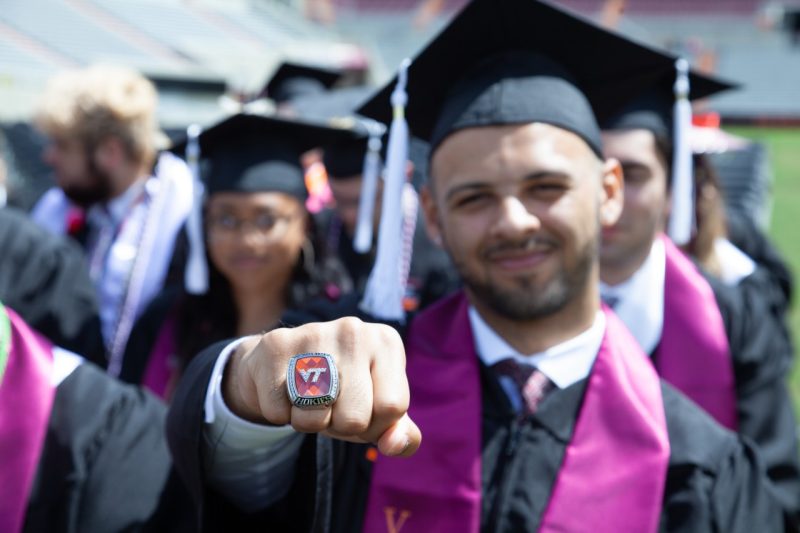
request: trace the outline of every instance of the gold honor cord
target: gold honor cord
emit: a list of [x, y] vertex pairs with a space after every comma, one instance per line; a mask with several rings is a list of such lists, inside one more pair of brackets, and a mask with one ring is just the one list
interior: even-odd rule
[[8, 360], [10, 349], [11, 334], [10, 325], [10, 321], [4, 306], [0, 302], [0, 387], [2, 384], [3, 377]]

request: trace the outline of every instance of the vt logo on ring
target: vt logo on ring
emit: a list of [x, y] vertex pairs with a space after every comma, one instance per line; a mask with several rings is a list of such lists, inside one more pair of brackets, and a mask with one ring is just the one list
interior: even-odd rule
[[338, 393], [338, 374], [333, 357], [329, 354], [323, 353], [305, 353], [295, 355], [290, 359], [287, 370], [287, 391], [291, 402], [298, 407], [305, 408], [326, 407], [334, 402]]
[[328, 368], [312, 368], [307, 370], [303, 369], [299, 369], [298, 371], [305, 382], [308, 382], [310, 376], [313, 374], [312, 382], [317, 383], [319, 379], [320, 374], [326, 372]]

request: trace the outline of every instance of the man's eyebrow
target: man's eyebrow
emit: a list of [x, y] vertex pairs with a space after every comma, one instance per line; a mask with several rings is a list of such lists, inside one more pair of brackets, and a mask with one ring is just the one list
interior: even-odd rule
[[[454, 196], [463, 192], [480, 190], [490, 188], [492, 184], [488, 181], [473, 181], [457, 185], [448, 191], [445, 198], [449, 200]], [[523, 177], [520, 181], [525, 182], [535, 181], [541, 179], [551, 178], [570, 179], [569, 174], [563, 171], [557, 170], [543, 170], [530, 173]]]
[[466, 191], [475, 190], [485, 189], [490, 187], [489, 183], [485, 181], [474, 181], [457, 185], [449, 190], [446, 195], [446, 199], [449, 200], [454, 196], [458, 194], [462, 193]]
[[570, 175], [566, 172], [559, 170], [543, 170], [535, 172], [529, 174], [522, 179], [523, 182], [534, 181], [541, 179], [550, 178], [570, 179]]

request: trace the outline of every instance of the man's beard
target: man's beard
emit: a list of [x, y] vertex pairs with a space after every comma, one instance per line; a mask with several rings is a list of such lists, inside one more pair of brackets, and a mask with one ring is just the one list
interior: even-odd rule
[[85, 209], [97, 203], [106, 201], [111, 198], [112, 182], [111, 177], [104, 171], [98, 168], [90, 154], [87, 160], [87, 183], [76, 185], [69, 185], [62, 187], [64, 194], [75, 204]]
[[[480, 277], [473, 275], [467, 270], [462, 262], [454, 262], [466, 287], [482, 302], [499, 315], [515, 321], [525, 321], [538, 319], [553, 315], [582, 293], [586, 286], [593, 264], [596, 259], [599, 239], [591, 239], [578, 253], [575, 265], [570, 268], [564, 267], [557, 270], [555, 277], [543, 286], [530, 277], [516, 279], [517, 286], [513, 288], [502, 287], [492, 281], [490, 276]], [[498, 245], [492, 249], [515, 250], [530, 249], [536, 238], [515, 243], [507, 242]]]

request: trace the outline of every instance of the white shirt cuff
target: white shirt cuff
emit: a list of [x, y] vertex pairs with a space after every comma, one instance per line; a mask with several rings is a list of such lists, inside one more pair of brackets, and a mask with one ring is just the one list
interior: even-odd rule
[[222, 393], [222, 379], [226, 365], [231, 355], [244, 339], [239, 339], [226, 346], [217, 359], [207, 391], [205, 405], [204, 453], [206, 470], [210, 484], [246, 512], [254, 512], [282, 498], [288, 490], [294, 476], [294, 467], [304, 439], [302, 434], [295, 432], [291, 426], [270, 426], [250, 422], [235, 415], [225, 403]]

